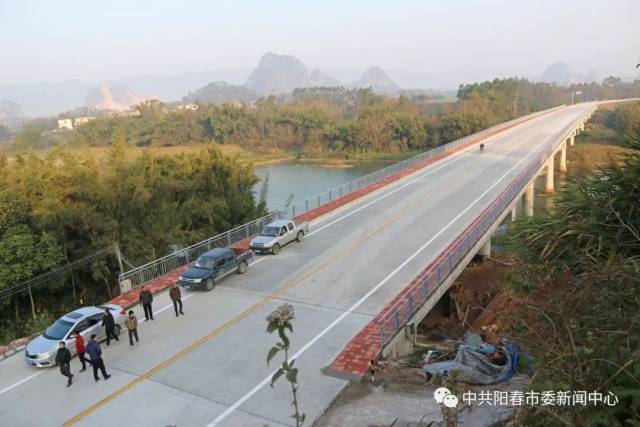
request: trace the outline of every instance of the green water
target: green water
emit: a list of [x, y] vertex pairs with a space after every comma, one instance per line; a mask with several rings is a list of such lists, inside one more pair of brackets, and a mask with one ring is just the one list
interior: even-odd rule
[[334, 168], [316, 164], [293, 162], [286, 162], [256, 167], [255, 173], [262, 181], [255, 186], [255, 192], [259, 193], [264, 179], [268, 176], [267, 207], [271, 210], [282, 208], [292, 196], [293, 201], [301, 201], [316, 194], [356, 179], [367, 174], [374, 172], [391, 164], [380, 162], [373, 162], [355, 163], [353, 167], [341, 168]]

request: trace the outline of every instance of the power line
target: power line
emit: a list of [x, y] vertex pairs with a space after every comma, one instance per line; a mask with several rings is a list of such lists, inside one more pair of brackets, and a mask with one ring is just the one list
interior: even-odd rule
[[35, 287], [50, 280], [77, 268], [114, 253], [116, 250], [114, 246], [109, 246], [79, 259], [59, 267], [57, 267], [47, 272], [23, 281], [11, 287], [3, 289], [0, 289], [0, 298], [6, 298], [25, 291], [26, 289]]

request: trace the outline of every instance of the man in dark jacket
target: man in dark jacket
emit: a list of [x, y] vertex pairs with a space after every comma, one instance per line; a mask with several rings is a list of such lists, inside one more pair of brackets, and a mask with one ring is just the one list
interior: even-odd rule
[[150, 319], [154, 321], [152, 307], [153, 296], [151, 292], [145, 287], [147, 286], [142, 286], [141, 291], [139, 295], [139, 299], [140, 303], [143, 307], [145, 315], [145, 319], [148, 320]]
[[73, 376], [70, 372], [70, 365], [71, 355], [64, 342], [61, 341], [56, 355], [55, 362], [59, 367], [60, 373], [68, 379], [67, 386], [68, 387], [72, 385], [72, 380]]
[[183, 305], [181, 299], [181, 292], [179, 288], [177, 283], [174, 283], [170, 289], [169, 291], [169, 295], [173, 303], [174, 308], [176, 317], [178, 317], [179, 313], [184, 315], [183, 310], [182, 311]]
[[103, 359], [101, 358], [102, 352], [99, 344], [96, 340], [96, 335], [92, 334], [90, 339], [86, 346], [86, 352], [89, 353], [93, 369], [94, 377], [95, 381], [99, 381], [98, 372], [99, 368], [105, 381], [111, 377], [107, 374]]
[[86, 371], [86, 362], [89, 362], [91, 365], [91, 361], [85, 357], [85, 346], [84, 339], [79, 331], [75, 331], [75, 344], [76, 352], [81, 363], [82, 367], [81, 372]]
[[105, 328], [106, 338], [106, 345], [109, 346], [111, 337], [112, 338], [119, 342], [119, 338], [115, 334], [115, 320], [109, 309], [105, 309], [105, 311], [102, 324]]

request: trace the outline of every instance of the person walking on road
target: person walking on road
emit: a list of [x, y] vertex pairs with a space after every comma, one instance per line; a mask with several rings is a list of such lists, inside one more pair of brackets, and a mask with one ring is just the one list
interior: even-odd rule
[[485, 143], [481, 143], [480, 146], [480, 152], [484, 152], [485, 145], [483, 144]]
[[145, 315], [145, 319], [148, 320], [150, 319], [154, 321], [152, 307], [153, 296], [151, 292], [145, 287], [147, 286], [142, 286], [139, 296], [140, 303], [143, 307]]
[[133, 346], [133, 338], [134, 336], [137, 343], [139, 340], [137, 329], [137, 325], [138, 323], [137, 318], [132, 310], [128, 311], [127, 323], [127, 327], [130, 345]]
[[180, 314], [184, 315], [183, 310], [182, 311], [183, 305], [181, 299], [181, 292], [179, 287], [177, 283], [174, 283], [170, 289], [169, 295], [173, 303], [174, 308], [176, 317]]
[[75, 344], [76, 352], [83, 368], [79, 371], [82, 372], [86, 370], [86, 362], [89, 362], [91, 365], [91, 361], [85, 357], [85, 346], [84, 339], [79, 331], [75, 331]]
[[102, 324], [105, 328], [106, 336], [106, 345], [109, 346], [110, 344], [110, 339], [112, 338], [119, 342], [119, 338], [115, 334], [115, 320], [109, 309], [105, 309], [105, 311]]
[[99, 344], [96, 340], [96, 335], [92, 334], [90, 339], [86, 346], [86, 351], [90, 357], [95, 381], [99, 381], [98, 372], [99, 368], [105, 380], [109, 379], [111, 375], [107, 374], [104, 362], [101, 356], [102, 352], [101, 348]]
[[67, 386], [68, 387], [72, 385], [72, 379], [74, 375], [70, 373], [70, 365], [71, 355], [70, 351], [66, 347], [65, 342], [61, 341], [59, 344], [59, 347], [56, 354], [55, 362], [59, 367], [60, 373], [68, 379]]

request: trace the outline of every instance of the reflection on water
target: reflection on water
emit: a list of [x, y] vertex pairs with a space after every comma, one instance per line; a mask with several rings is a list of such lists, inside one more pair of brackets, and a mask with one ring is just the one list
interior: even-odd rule
[[328, 167], [318, 164], [314, 164], [294, 162], [285, 162], [255, 167], [255, 173], [262, 181], [255, 186], [255, 193], [259, 194], [264, 180], [268, 175], [267, 205], [269, 210], [275, 210], [283, 207], [291, 197], [293, 201], [301, 201], [318, 193], [348, 182], [385, 167], [388, 163], [375, 162], [357, 163], [352, 167], [340, 168]]

